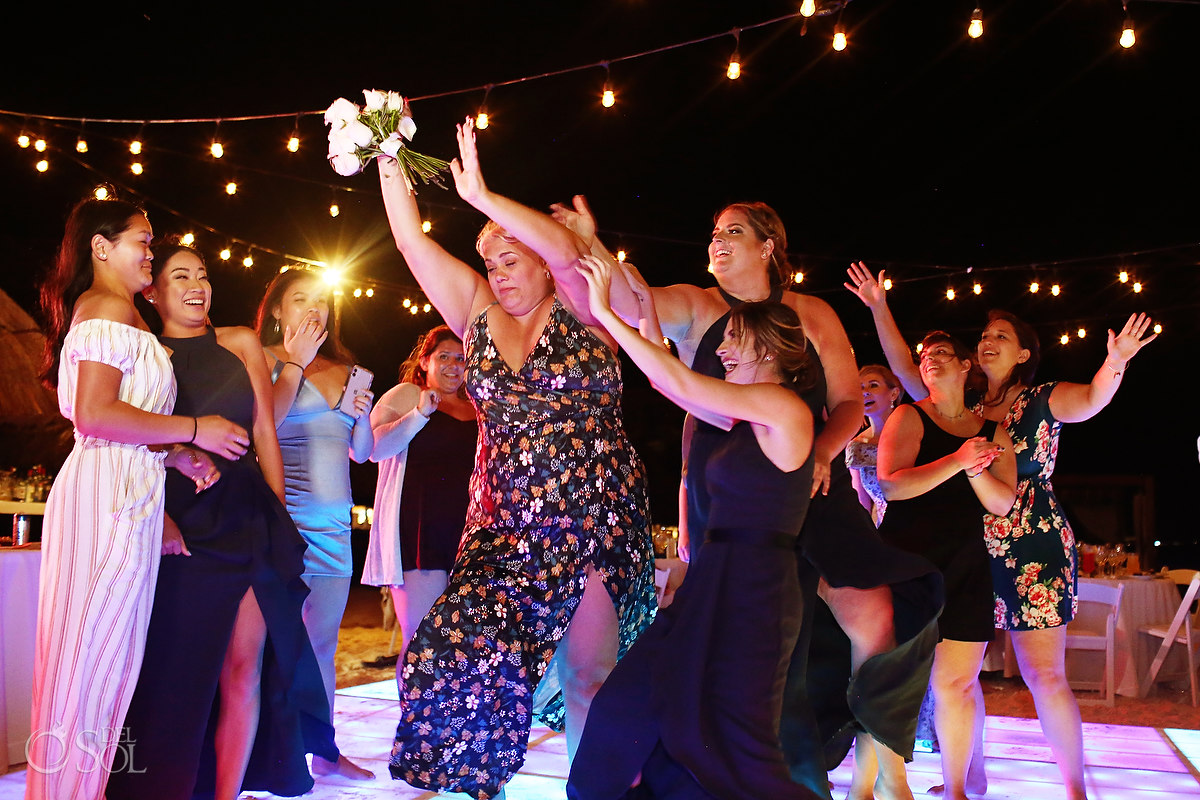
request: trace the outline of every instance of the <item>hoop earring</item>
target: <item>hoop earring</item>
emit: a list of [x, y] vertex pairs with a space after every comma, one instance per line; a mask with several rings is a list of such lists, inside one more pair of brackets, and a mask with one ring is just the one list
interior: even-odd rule
[[275, 334], [279, 334], [281, 329], [279, 319], [274, 319], [273, 332]]

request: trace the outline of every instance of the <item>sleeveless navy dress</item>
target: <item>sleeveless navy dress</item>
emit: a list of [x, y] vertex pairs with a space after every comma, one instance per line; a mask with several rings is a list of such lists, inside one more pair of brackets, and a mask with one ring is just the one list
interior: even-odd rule
[[[162, 558], [143, 664], [125, 724], [133, 768], [112, 774], [107, 792], [108, 800], [167, 800], [212, 796], [215, 776], [214, 733], [219, 707], [218, 681], [241, 598], [252, 587], [268, 627], [263, 659], [260, 722], [242, 788], [291, 797], [313, 788], [304, 753], [312, 752], [335, 762], [338, 756], [319, 670], [301, 619], [301, 607], [308, 590], [300, 577], [305, 546], [287, 512], [266, 482], [252, 450], [234, 462], [209, 453], [222, 475], [215, 485], [197, 495], [193, 482], [173, 469], [166, 474], [166, 513], [178, 524], [191, 556], [173, 555]], [[219, 414], [251, 431], [255, 396], [242, 360], [218, 344], [212, 328], [201, 337], [178, 339], [159, 337], [170, 351], [179, 391], [176, 413], [193, 416]]]
[[[829, 492], [814, 497], [797, 541], [799, 574], [804, 599], [805, 623], [791, 662], [780, 729], [783, 748], [794, 777], [822, 797], [830, 797], [826, 772], [843, 761], [857, 730], [864, 730], [910, 761], [915, 740], [916, 721], [929, 677], [943, 597], [941, 577], [936, 568], [925, 559], [885, 543], [859, 501], [843, 458], [832, 460]], [[817, 596], [818, 579], [823, 577], [831, 586], [867, 589], [885, 585], [891, 587], [897, 648], [867, 660], [851, 678], [850, 643], [827, 607]], [[713, 377], [723, 377], [724, 370], [716, 353], [729, 319], [728, 312], [707, 329], [697, 349], [692, 369]], [[697, 419], [688, 455], [688, 474], [699, 474], [726, 433]], [[827, 384], [819, 355], [809, 349], [815, 384], [802, 394], [814, 417], [815, 436], [823, 430]], [[705, 531], [710, 500], [705, 483], [688, 480], [688, 529]], [[722, 298], [733, 308], [744, 302], [722, 290]], [[783, 289], [775, 288], [768, 300], [783, 302]], [[807, 497], [811, 483], [802, 490]]]
[[[803, 622], [803, 601], [797, 576], [795, 540], [809, 506], [808, 492], [812, 479], [812, 458], [795, 471], [782, 472], [763, 454], [749, 422], [738, 422], [711, 451], [702, 471], [691, 473], [705, 485], [709, 527], [673, 603], [663, 610], [612, 672], [593, 701], [569, 778], [568, 797], [574, 800], [608, 800], [612, 798], [769, 798], [783, 800], [816, 798], [811, 791], [792, 780], [779, 743], [778, 726], [788, 665]], [[640, 771], [643, 779], [637, 788], [628, 788]]]

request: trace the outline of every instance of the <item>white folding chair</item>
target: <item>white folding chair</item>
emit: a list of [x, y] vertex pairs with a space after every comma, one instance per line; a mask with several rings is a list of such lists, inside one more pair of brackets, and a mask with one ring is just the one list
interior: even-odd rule
[[1188, 676], [1191, 690], [1191, 702], [1194, 707], [1200, 705], [1197, 681], [1197, 651], [1200, 647], [1200, 610], [1192, 614], [1192, 606], [1200, 592], [1200, 570], [1170, 570], [1167, 574], [1178, 586], [1186, 586], [1179, 608], [1168, 625], [1158, 625], [1142, 628], [1140, 632], [1163, 640], [1146, 676], [1140, 687], [1139, 695], [1145, 697], [1154, 683], [1161, 678], [1160, 671], [1173, 645], [1182, 645], [1186, 652]]
[[1080, 698], [1081, 703], [1098, 703], [1112, 707], [1115, 702], [1115, 667], [1116, 623], [1124, 588], [1122, 584], [1107, 585], [1081, 581], [1078, 585], [1079, 608], [1076, 615], [1066, 628], [1066, 650], [1101, 651], [1105, 653], [1104, 671], [1099, 680], [1089, 681], [1068, 678], [1071, 689], [1101, 692], [1098, 698]]

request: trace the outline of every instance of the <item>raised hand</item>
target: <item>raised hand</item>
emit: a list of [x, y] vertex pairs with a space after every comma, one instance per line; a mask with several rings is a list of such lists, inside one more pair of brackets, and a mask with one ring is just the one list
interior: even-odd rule
[[196, 418], [196, 433], [193, 442], [197, 447], [230, 460], [235, 461], [247, 452], [250, 438], [244, 428], [217, 415], [210, 415]]
[[1146, 345], [1157, 338], [1157, 334], [1152, 334], [1145, 338], [1142, 338], [1150, 328], [1152, 321], [1145, 313], [1131, 315], [1119, 334], [1109, 328], [1107, 341], [1108, 359], [1110, 363], [1115, 362], [1114, 367], [1122, 367]]
[[608, 261], [592, 255], [585, 255], [580, 257], [577, 270], [584, 278], [588, 286], [588, 301], [592, 315], [598, 319], [609, 317], [612, 313], [610, 302], [610, 290], [612, 278], [612, 266]]
[[298, 364], [305, 369], [315, 358], [319, 349], [328, 337], [328, 330], [322, 327], [318, 320], [308, 316], [301, 324], [298, 331], [292, 331], [291, 326], [286, 326], [283, 335], [283, 347], [287, 355], [287, 360]]
[[[215, 483], [220, 477], [219, 471], [207, 453], [188, 446], [180, 446], [174, 454], [170, 465], [195, 483], [197, 493], [205, 490]], [[199, 423], [197, 423], [197, 434], [199, 431]]]
[[850, 281], [843, 285], [852, 292], [869, 308], [873, 310], [886, 304], [886, 295], [883, 285], [885, 278], [885, 272], [881, 269], [877, 278], [873, 276], [862, 261], [851, 264], [847, 271]]
[[353, 410], [350, 416], [356, 420], [362, 419], [369, 414], [373, 404], [374, 393], [369, 390], [360, 390], [355, 393]]
[[456, 189], [463, 200], [472, 203], [487, 192], [479, 164], [473, 118], [467, 117], [464, 122], [456, 127], [460, 157], [451, 162], [450, 167], [455, 183]]
[[589, 250], [593, 245], [596, 237], [597, 227], [595, 218], [586, 199], [583, 195], [575, 195], [572, 200], [572, 209], [560, 203], [551, 204], [550, 208], [553, 219], [579, 236]]

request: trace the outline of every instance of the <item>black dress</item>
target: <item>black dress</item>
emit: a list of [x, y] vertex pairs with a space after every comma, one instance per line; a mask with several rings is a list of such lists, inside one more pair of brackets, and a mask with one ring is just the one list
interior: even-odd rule
[[405, 570], [449, 570], [453, 567], [462, 535], [469, 497], [468, 487], [473, 468], [479, 427], [475, 419], [459, 420], [444, 412], [438, 411], [431, 414], [427, 423], [413, 438], [408, 446], [400, 504], [399, 529], [401, 560]]
[[[879, 531], [881, 537], [897, 547], [923, 556], [935, 564], [943, 574], [947, 602], [939, 620], [940, 638], [985, 643], [994, 637], [991, 561], [984, 540], [984, 510], [964, 472], [959, 471], [954, 476], [926, 492], [913, 498], [891, 501]], [[938, 426], [920, 406], [912, 405], [919, 413], [923, 426], [923, 434], [915, 465], [927, 464], [954, 452], [969, 438], [950, 434]], [[992, 440], [998, 427], [996, 421], [986, 421], [977, 435]]]
[[[176, 471], [167, 471], [165, 512], [178, 524], [191, 556], [173, 555], [162, 558], [141, 673], [125, 723], [134, 769], [112, 774], [107, 793], [108, 800], [212, 797], [215, 776], [214, 733], [219, 704], [218, 681], [240, 601], [252, 587], [268, 628], [263, 660], [260, 721], [243, 787], [291, 797], [305, 793], [313, 786], [304, 755], [312, 751], [333, 762], [338, 758], [321, 676], [300, 616], [307, 589], [301, 578], [305, 545], [286, 511], [263, 477], [253, 451], [234, 462], [210, 453], [222, 476], [211, 488], [197, 494], [193, 483]], [[159, 338], [170, 350], [178, 387], [177, 414], [195, 416], [218, 414], [251, 431], [255, 396], [242, 360], [218, 344], [212, 328], [199, 338]]]
[[[814, 793], [791, 780], [779, 743], [778, 727], [787, 668], [802, 623], [802, 600], [796, 572], [795, 538], [807, 511], [813, 460], [792, 472], [782, 472], [763, 455], [750, 424], [741, 421], [712, 449], [702, 476], [711, 505], [705, 541], [692, 558], [688, 579], [612, 672], [593, 701], [568, 781], [568, 796], [574, 800], [608, 800], [612, 798], [796, 798], [815, 799]], [[640, 770], [643, 780], [634, 790], [628, 788]]]
[[[826, 770], [836, 767], [847, 754], [856, 730], [864, 730], [896, 752], [911, 761], [917, 718], [930, 673], [943, 594], [940, 573], [927, 560], [885, 543], [859, 501], [843, 458], [832, 460], [829, 492], [813, 498], [797, 543], [800, 557], [797, 561], [806, 617], [793, 657], [785, 691], [780, 736], [793, 776], [822, 797], [830, 797]], [[885, 585], [891, 589], [897, 648], [868, 659], [851, 678], [850, 643], [828, 608], [817, 596], [818, 579], [823, 577], [831, 586], [867, 589]], [[716, 352], [730, 316], [729, 312], [708, 328], [697, 349], [692, 369], [718, 378], [725, 373]], [[697, 420], [688, 455], [688, 474], [701, 473], [724, 432]], [[814, 415], [815, 435], [823, 429], [827, 385], [819, 355], [810, 348], [815, 384], [802, 395]], [[690, 530], [706, 530], [705, 510], [710, 502], [705, 484], [688, 480], [688, 521]], [[732, 309], [743, 302], [722, 290], [722, 296]], [[768, 299], [782, 303], [783, 290], [776, 288]], [[693, 577], [690, 568], [684, 585]]]

